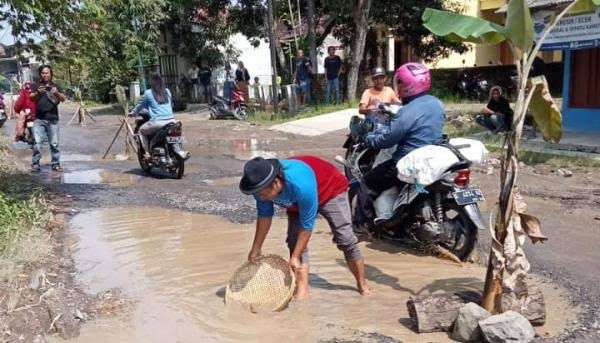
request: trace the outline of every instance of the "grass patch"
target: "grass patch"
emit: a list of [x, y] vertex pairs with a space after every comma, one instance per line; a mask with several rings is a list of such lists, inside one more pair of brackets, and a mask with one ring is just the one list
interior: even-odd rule
[[10, 155], [8, 148], [10, 143], [5, 136], [0, 136], [0, 278], [10, 277], [18, 273], [25, 266], [38, 262], [50, 253], [51, 248], [48, 234], [44, 229], [51, 218], [51, 214], [45, 201], [41, 190], [36, 181], [23, 171]]
[[260, 111], [253, 114], [248, 120], [249, 122], [260, 125], [271, 125], [301, 119], [308, 118], [329, 113], [352, 108], [356, 108], [358, 114], [358, 102], [354, 102], [352, 103], [343, 103], [338, 105], [318, 104], [313, 107], [309, 110], [299, 112], [296, 116], [291, 116], [286, 113], [280, 113], [276, 115], [272, 112], [266, 111]]
[[448, 122], [444, 127], [444, 134], [449, 135], [447, 136], [451, 138], [464, 137], [468, 137], [474, 134], [479, 133], [486, 130], [475, 123], [466, 123], [462, 126], [458, 126]]
[[474, 119], [476, 115], [475, 113], [461, 116], [457, 119], [446, 121], [444, 128], [444, 134], [451, 138], [464, 137], [468, 137], [474, 134], [486, 131], [486, 129], [477, 124]]
[[[528, 165], [533, 166], [543, 164], [558, 168], [571, 168], [575, 167], [588, 168], [600, 168], [600, 160], [579, 156], [569, 156], [563, 155], [532, 151], [521, 149], [519, 152], [518, 160]], [[486, 146], [491, 153], [496, 154], [500, 154], [502, 151], [502, 147], [488, 143]]]

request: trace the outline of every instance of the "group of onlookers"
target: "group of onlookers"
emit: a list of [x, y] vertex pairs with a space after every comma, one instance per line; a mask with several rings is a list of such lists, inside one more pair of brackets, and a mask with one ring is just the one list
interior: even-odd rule
[[[233, 92], [236, 87], [243, 95], [245, 100], [248, 101], [250, 80], [250, 75], [248, 70], [244, 65], [244, 63], [240, 61], [238, 64], [238, 68], [233, 72], [230, 64], [228, 62], [225, 66], [225, 74], [223, 86], [223, 92], [222, 96], [227, 99], [231, 98]], [[200, 86], [205, 99], [208, 103], [212, 103], [212, 98], [214, 94], [212, 79], [212, 70], [208, 65], [204, 64], [200, 68], [195, 62], [188, 71], [188, 76], [189, 82], [187, 85], [195, 92], [196, 85]]]
[[[305, 106], [311, 103], [312, 84], [312, 80], [315, 73], [311, 60], [305, 56], [303, 50], [298, 50], [293, 78], [296, 85], [296, 93], [298, 100], [300, 106]], [[200, 88], [207, 102], [211, 103], [214, 92], [212, 81], [212, 70], [207, 64], [203, 64], [199, 67], [195, 62], [188, 71], [187, 77], [182, 75], [181, 87], [187, 92], [195, 93], [197, 84]], [[338, 104], [341, 103], [340, 78], [343, 64], [342, 60], [336, 53], [335, 47], [328, 47], [328, 55], [325, 59], [324, 63], [326, 78], [326, 101], [329, 103], [334, 102]], [[243, 95], [245, 100], [248, 101], [250, 92], [249, 88], [251, 77], [249, 72], [244, 63], [240, 61], [236, 70], [234, 71], [229, 63], [225, 64], [224, 70], [223, 89], [222, 97], [226, 99], [230, 99], [234, 90], [237, 89]], [[260, 84], [259, 78], [255, 77], [252, 86], [255, 91], [255, 97], [261, 92], [256, 90]]]

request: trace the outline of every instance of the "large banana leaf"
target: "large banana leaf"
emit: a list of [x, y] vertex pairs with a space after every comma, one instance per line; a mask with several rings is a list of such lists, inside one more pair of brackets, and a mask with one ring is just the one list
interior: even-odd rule
[[548, 84], [544, 76], [533, 78], [529, 81], [529, 88], [533, 87], [533, 95], [529, 107], [536, 123], [542, 132], [544, 140], [559, 143], [562, 135], [562, 115], [557, 105], [550, 94]]
[[422, 16], [424, 26], [434, 34], [438, 36], [444, 37], [451, 41], [462, 42], [482, 43], [494, 45], [500, 43], [507, 38], [503, 32], [504, 27], [477, 17], [468, 16], [450, 12], [426, 8]]
[[517, 55], [516, 58], [521, 59], [524, 52], [530, 51], [533, 45], [534, 37], [534, 27], [529, 8], [526, 0], [510, 0], [507, 9], [507, 17], [504, 29], [504, 34], [512, 43], [515, 49]]
[[574, 15], [587, 12], [594, 11], [599, 5], [600, 7], [600, 0], [579, 0], [577, 4], [573, 7], [569, 13]]

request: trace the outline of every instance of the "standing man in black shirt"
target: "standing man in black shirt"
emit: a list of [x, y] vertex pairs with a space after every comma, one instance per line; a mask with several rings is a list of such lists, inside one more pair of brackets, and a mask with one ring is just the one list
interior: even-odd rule
[[36, 172], [40, 172], [41, 148], [42, 144], [46, 139], [50, 145], [51, 157], [51, 165], [53, 171], [62, 171], [60, 164], [59, 137], [59, 116], [58, 105], [66, 99], [61, 87], [53, 81], [53, 69], [48, 65], [44, 65], [39, 68], [40, 80], [36, 86], [35, 91], [31, 93], [31, 97], [37, 106], [36, 118], [33, 129], [34, 141], [32, 161], [32, 171]]
[[210, 67], [205, 63], [203, 63], [202, 66], [199, 71], [199, 79], [200, 83], [203, 88], [203, 93], [207, 102], [207, 103], [212, 104], [212, 85], [211, 81], [212, 75], [212, 71]]
[[238, 90], [242, 92], [244, 100], [247, 104], [249, 101], [249, 86], [250, 76], [248, 71], [243, 62], [240, 61], [238, 64], [238, 68], [235, 73]]
[[333, 87], [336, 93], [336, 103], [339, 104], [341, 96], [340, 95], [340, 88], [339, 77], [341, 72], [342, 62], [341, 58], [335, 54], [335, 47], [331, 46], [328, 49], [329, 56], [325, 58], [324, 64], [326, 72], [327, 79], [326, 100], [329, 104], [331, 97], [331, 91]]

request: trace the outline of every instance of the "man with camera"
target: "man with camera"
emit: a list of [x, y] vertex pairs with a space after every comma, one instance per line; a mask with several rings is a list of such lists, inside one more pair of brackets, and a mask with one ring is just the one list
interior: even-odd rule
[[30, 97], [36, 104], [37, 113], [33, 129], [34, 140], [32, 162], [32, 172], [40, 172], [41, 148], [42, 144], [46, 139], [50, 145], [51, 157], [51, 165], [53, 171], [63, 171], [60, 165], [59, 136], [59, 118], [58, 105], [66, 99], [61, 88], [53, 79], [53, 69], [48, 65], [44, 65], [39, 68], [40, 80], [37, 85], [34, 92], [31, 93]]

